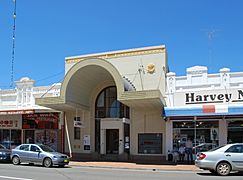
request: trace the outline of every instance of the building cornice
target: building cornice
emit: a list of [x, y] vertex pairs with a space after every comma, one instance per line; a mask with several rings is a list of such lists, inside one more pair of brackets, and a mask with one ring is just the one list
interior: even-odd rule
[[162, 46], [155, 46], [142, 48], [130, 49], [126, 50], [114, 51], [102, 53], [98, 53], [85, 55], [68, 57], [65, 58], [65, 62], [68, 64], [71, 63], [75, 63], [79, 62], [88, 58], [96, 58], [107, 59], [124, 57], [133, 56], [144, 55], [161, 53], [165, 53], [166, 51], [165, 46], [161, 45]]

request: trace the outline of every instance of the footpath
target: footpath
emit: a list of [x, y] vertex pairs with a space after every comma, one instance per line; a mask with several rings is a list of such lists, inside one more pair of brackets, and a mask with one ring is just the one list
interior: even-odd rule
[[92, 161], [84, 162], [70, 161], [69, 165], [72, 166], [90, 167], [107, 168], [126, 169], [135, 169], [140, 170], [144, 169], [149, 170], [157, 170], [180, 171], [203, 171], [194, 165], [182, 165], [178, 164], [172, 165], [160, 165], [146, 164], [142, 164], [123, 162], [104, 162]]

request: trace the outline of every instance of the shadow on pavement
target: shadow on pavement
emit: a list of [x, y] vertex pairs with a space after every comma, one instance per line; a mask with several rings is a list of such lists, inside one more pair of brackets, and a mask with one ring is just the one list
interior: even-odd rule
[[43, 167], [45, 166], [38, 164], [29, 163], [25, 164], [15, 165], [16, 166], [22, 166], [35, 167], [39, 167], [48, 169], [53, 168], [63, 169], [64, 168], [72, 168], [72, 167], [67, 165], [63, 167], [59, 166], [53, 166], [49, 168]]
[[[204, 172], [200, 173], [202, 172], [196, 174], [199, 174], [197, 175], [206, 176], [213, 176], [211, 177], [215, 176], [219, 176], [220, 177], [219, 175], [212, 173], [208, 172], [202, 173]], [[241, 172], [233, 172], [228, 175], [229, 176], [243, 176], [243, 173]]]

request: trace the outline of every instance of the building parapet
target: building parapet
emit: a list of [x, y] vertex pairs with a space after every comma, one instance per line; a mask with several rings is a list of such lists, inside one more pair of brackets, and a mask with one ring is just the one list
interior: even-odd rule
[[0, 90], [0, 109], [23, 108], [32, 108], [37, 109], [42, 107], [35, 105], [35, 98], [38, 97], [45, 95], [45, 97], [55, 97], [60, 96], [60, 91], [61, 83], [54, 84], [49, 86], [35, 86], [35, 81], [27, 77], [25, 77], [20, 79], [20, 80], [15, 82], [16, 87], [13, 89], [8, 89]]

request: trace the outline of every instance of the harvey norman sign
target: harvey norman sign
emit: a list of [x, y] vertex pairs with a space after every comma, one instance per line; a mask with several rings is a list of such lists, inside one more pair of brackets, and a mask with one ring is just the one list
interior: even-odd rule
[[184, 103], [187, 104], [199, 104], [216, 103], [226, 103], [231, 102], [229, 103], [238, 102], [243, 102], [243, 90], [237, 89], [239, 90], [232, 90], [232, 89], [227, 92], [226, 90], [222, 91], [209, 91], [211, 92], [206, 91], [192, 92], [184, 93]]

